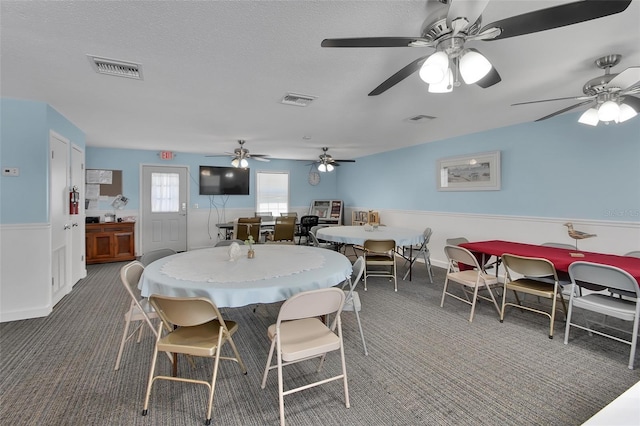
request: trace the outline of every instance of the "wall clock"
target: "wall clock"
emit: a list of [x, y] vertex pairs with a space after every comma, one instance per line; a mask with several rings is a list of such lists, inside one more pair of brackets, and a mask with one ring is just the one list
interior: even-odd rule
[[308, 176], [308, 180], [309, 184], [314, 186], [319, 184], [321, 179], [320, 174], [316, 171], [310, 171]]

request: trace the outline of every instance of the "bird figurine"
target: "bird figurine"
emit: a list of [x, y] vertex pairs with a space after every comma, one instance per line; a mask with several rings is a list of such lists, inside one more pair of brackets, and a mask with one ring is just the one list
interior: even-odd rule
[[568, 229], [568, 234], [571, 238], [575, 239], [576, 243], [575, 241], [576, 250], [578, 250], [577, 244], [578, 240], [589, 238], [598, 236], [595, 234], [590, 234], [585, 232], [579, 231], [574, 229], [572, 223], [569, 222], [564, 224]]

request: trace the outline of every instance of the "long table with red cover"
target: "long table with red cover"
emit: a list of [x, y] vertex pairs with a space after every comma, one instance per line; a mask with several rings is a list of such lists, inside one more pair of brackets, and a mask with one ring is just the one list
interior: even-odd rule
[[[616, 255], [573, 250], [529, 244], [497, 240], [488, 240], [490, 241], [470, 242], [459, 245], [473, 252], [482, 253], [495, 256], [500, 257], [504, 254], [512, 254], [521, 256], [543, 258], [549, 260], [555, 267], [558, 271], [568, 272], [569, 265], [574, 262], [579, 261], [584, 261], [614, 266], [624, 270], [634, 277], [640, 285], [640, 258]], [[581, 253], [584, 257], [574, 257], [570, 253]]]

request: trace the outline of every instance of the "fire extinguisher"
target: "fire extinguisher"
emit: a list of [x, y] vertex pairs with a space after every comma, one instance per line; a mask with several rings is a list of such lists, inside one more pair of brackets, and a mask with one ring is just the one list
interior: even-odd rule
[[72, 190], [70, 193], [70, 215], [75, 215], [79, 214], [79, 209], [80, 195], [78, 191], [78, 187], [73, 185]]

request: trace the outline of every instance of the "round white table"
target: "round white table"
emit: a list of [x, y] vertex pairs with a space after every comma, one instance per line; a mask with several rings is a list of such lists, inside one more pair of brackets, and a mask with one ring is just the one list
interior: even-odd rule
[[423, 231], [405, 228], [386, 226], [381, 226], [368, 232], [366, 226], [335, 226], [318, 229], [316, 235], [318, 239], [330, 241], [345, 244], [350, 244], [363, 245], [365, 240], [369, 239], [376, 240], [383, 240], [390, 239], [395, 240], [397, 246], [402, 247], [422, 244], [424, 240]]
[[312, 247], [292, 245], [266, 244], [254, 245], [255, 257], [251, 259], [247, 258], [248, 246], [240, 246], [241, 256], [232, 262], [229, 256], [229, 247], [210, 248], [185, 252], [159, 259], [146, 267], [139, 283], [142, 295], [146, 297], [155, 294], [179, 297], [208, 297], [219, 307], [238, 307], [259, 303], [271, 303], [285, 300], [297, 293], [304, 291], [335, 286], [351, 276], [352, 264], [347, 257], [335, 251]]

